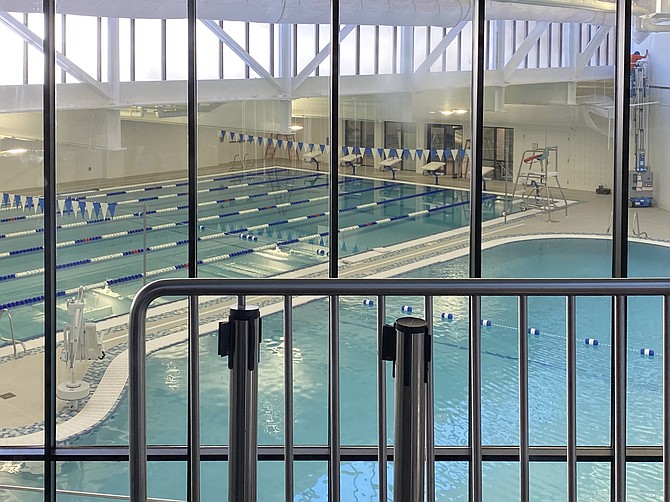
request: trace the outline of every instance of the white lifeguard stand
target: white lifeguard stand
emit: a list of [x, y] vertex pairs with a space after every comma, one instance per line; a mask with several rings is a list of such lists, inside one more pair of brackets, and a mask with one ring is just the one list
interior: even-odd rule
[[[546, 212], [550, 222], [552, 212], [558, 209], [564, 208], [567, 217], [568, 204], [558, 178], [558, 146], [547, 146], [543, 148], [536, 147], [524, 151], [519, 165], [512, 195], [512, 205], [518, 205], [523, 212], [530, 207]], [[557, 189], [560, 196], [559, 200], [554, 196]], [[563, 205], [558, 205], [562, 199]]]
[[67, 309], [70, 316], [70, 323], [64, 323], [63, 338], [63, 347], [59, 358], [66, 363], [69, 375], [67, 381], [57, 385], [56, 394], [58, 398], [68, 402], [68, 406], [72, 409], [77, 409], [79, 401], [87, 397], [91, 391], [89, 383], [77, 379], [75, 373], [76, 361], [103, 359], [105, 355], [102, 344], [102, 336], [98, 335], [95, 323], [85, 323], [83, 317], [85, 305], [83, 297], [83, 287], [80, 287], [76, 298], [67, 301]]

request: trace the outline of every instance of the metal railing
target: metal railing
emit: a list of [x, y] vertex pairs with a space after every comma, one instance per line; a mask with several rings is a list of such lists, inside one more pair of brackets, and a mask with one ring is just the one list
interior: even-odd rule
[[[465, 279], [461, 280], [421, 279], [315, 279], [301, 280], [267, 279], [249, 280], [227, 279], [168, 279], [153, 282], [139, 291], [131, 307], [129, 328], [130, 386], [130, 501], [147, 501], [147, 459], [197, 460], [229, 460], [226, 446], [200, 447], [199, 438], [189, 428], [187, 454], [176, 454], [184, 448], [148, 446], [146, 431], [145, 358], [146, 315], [151, 302], [161, 297], [248, 295], [280, 296], [284, 298], [285, 378], [291, 381], [292, 296], [323, 296], [329, 298], [329, 434], [327, 446], [293, 446], [291, 385], [285, 385], [286, 443], [283, 447], [258, 447], [256, 459], [261, 460], [285, 460], [286, 500], [293, 500], [293, 462], [303, 460], [328, 460], [329, 500], [339, 501], [340, 461], [362, 460], [379, 461], [379, 501], [387, 501], [386, 486], [387, 461], [393, 456], [393, 447], [387, 447], [385, 387], [385, 374], [382, 353], [386, 298], [394, 296], [419, 296], [424, 297], [428, 339], [426, 343], [432, 345], [432, 303], [435, 296], [466, 296], [470, 298], [469, 351], [469, 445], [465, 447], [435, 447], [433, 439], [433, 365], [426, 366], [425, 424], [429, 424], [425, 436], [426, 498], [432, 502], [435, 497], [434, 461], [469, 461], [469, 499], [478, 502], [482, 499], [482, 460], [518, 461], [520, 468], [520, 501], [529, 501], [530, 461], [567, 462], [567, 492], [569, 501], [577, 501], [577, 461], [611, 462], [612, 500], [625, 501], [626, 461], [663, 461], [663, 484], [665, 500], [670, 496], [669, 454], [670, 450], [670, 359], [664, 356], [670, 353], [670, 279]], [[339, 423], [339, 340], [337, 310], [340, 296], [373, 296], [377, 298], [378, 362], [378, 443], [376, 447], [349, 447], [341, 445]], [[563, 296], [566, 300], [566, 318], [567, 445], [563, 446], [529, 446], [528, 359], [527, 332], [528, 298], [535, 296]], [[519, 446], [482, 446], [481, 389], [481, 296], [518, 296], [519, 364]], [[626, 445], [626, 301], [628, 296], [662, 296], [663, 300], [663, 446], [639, 447]], [[577, 446], [576, 427], [576, 298], [583, 296], [609, 296], [613, 299], [611, 446]], [[189, 393], [189, 422], [199, 423], [199, 395]], [[197, 341], [198, 333], [191, 329], [189, 338]], [[195, 477], [189, 483], [200, 483]]]
[[14, 357], [17, 357], [17, 344], [22, 346], [24, 352], [26, 352], [26, 348], [24, 343], [15, 339], [12, 316], [9, 309], [4, 309], [0, 310], [0, 318], [2, 318], [5, 314], [8, 320], [10, 336], [9, 338], [0, 335], [0, 340], [12, 343]]

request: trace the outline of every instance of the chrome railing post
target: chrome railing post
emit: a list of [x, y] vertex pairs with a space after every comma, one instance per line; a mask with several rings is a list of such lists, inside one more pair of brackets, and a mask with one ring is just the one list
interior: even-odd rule
[[404, 317], [396, 320], [393, 326], [385, 326], [383, 353], [384, 360], [394, 360], [395, 395], [394, 478], [394, 499], [406, 502], [423, 502], [426, 455], [426, 399], [429, 362], [431, 358], [427, 324], [425, 320], [411, 317]]
[[228, 366], [231, 371], [230, 382], [229, 417], [228, 500], [232, 502], [255, 502], [257, 494], [257, 417], [259, 348], [261, 333], [260, 308], [252, 305], [239, 305], [230, 309], [229, 320], [219, 325], [219, 355], [228, 357]]

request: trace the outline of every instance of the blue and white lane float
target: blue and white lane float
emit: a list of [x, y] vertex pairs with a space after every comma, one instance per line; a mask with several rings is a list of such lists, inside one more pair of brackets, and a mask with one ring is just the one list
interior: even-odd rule
[[[123, 215], [118, 215], [113, 218], [104, 218], [92, 220], [84, 220], [71, 223], [57, 225], [56, 230], [65, 230], [114, 221], [136, 218], [142, 216], [142, 212], [136, 212]], [[256, 194], [249, 196], [241, 196], [219, 200], [199, 203], [199, 207], [215, 204], [221, 204], [237, 200], [243, 200], [249, 198], [255, 198], [265, 196], [272, 196], [285, 191], [290, 192], [314, 188], [317, 186], [308, 186]], [[43, 233], [43, 228], [24, 230], [6, 234], [0, 234], [0, 239], [7, 239], [23, 237], [41, 233]], [[147, 215], [163, 214], [188, 209], [187, 205], [179, 206], [146, 211]], [[341, 193], [340, 196], [345, 196], [367, 192], [387, 188], [386, 186], [380, 186], [354, 191]], [[283, 206], [277, 205], [272, 206], [265, 206], [265, 208], [270, 209]], [[294, 205], [301, 203], [307, 203], [307, 200], [303, 201], [295, 201]], [[338, 184], [346, 183], [351, 180], [338, 181]], [[327, 197], [312, 198], [312, 200], [323, 199]], [[318, 186], [326, 186], [329, 184], [326, 183]]]
[[[163, 185], [157, 185], [134, 189], [89, 192], [91, 196], [75, 195], [68, 196], [74, 203], [94, 199], [98, 202], [102, 199], [135, 193], [145, 193], [158, 190], [188, 186], [188, 182], [182, 182]], [[251, 177], [244, 174], [240, 175], [236, 175], [198, 180], [198, 184], [202, 184], [220, 181], [229, 181], [235, 179]], [[15, 217], [0, 219], [1, 223], [38, 218], [42, 216], [41, 214], [33, 215], [28, 215], [22, 214]], [[16, 205], [0, 205], [0, 211], [19, 210]], [[188, 192], [184, 192], [180, 194], [169, 194], [164, 197], [174, 197], [179, 195], [184, 195]], [[300, 178], [300, 177], [282, 178], [282, 181]], [[118, 201], [122, 204], [127, 204], [132, 201]], [[34, 197], [34, 199], [40, 199], [43, 203], [43, 197]], [[198, 193], [205, 193], [207, 190], [202, 189]], [[145, 200], [156, 200], [152, 197]], [[278, 171], [278, 169], [274, 169], [269, 172]], [[240, 185], [229, 187], [234, 188]], [[253, 176], [257, 175], [254, 172]], [[38, 211], [36, 206], [35, 211]]]
[[[142, 193], [164, 189], [171, 188], [188, 187], [188, 180], [182, 182], [172, 183], [165, 185], [154, 185], [140, 188], [108, 191], [97, 191], [90, 196], [76, 196], [73, 200], [85, 200], [89, 198], [93, 198], [98, 199], [100, 194], [106, 197], [111, 197], [136, 193]], [[198, 179], [196, 183], [203, 184], [253, 177], [260, 175], [266, 175], [273, 172], [290, 172], [285, 169], [279, 168], [273, 168], [266, 171], [254, 171], [242, 174], [234, 174], [210, 178]]]
[[[601, 342], [595, 338], [587, 338], [583, 339], [577, 339], [578, 342], [590, 347], [609, 347], [609, 345]], [[653, 357], [658, 354], [652, 348], [643, 348], [639, 349], [631, 347], [627, 347], [627, 350], [634, 353], [638, 353], [642, 356]], [[566, 336], [552, 333], [548, 333], [545, 331], [541, 331], [543, 337], [554, 338], [564, 341]], [[494, 326], [516, 331], [518, 328], [513, 326], [509, 326], [498, 324], [494, 324]], [[529, 328], [527, 333], [531, 334], [531, 329], [535, 329], [540, 332], [539, 328]]]
[[[200, 218], [199, 223], [262, 211], [314, 202], [329, 198], [328, 195], [314, 198], [271, 205], [258, 208], [254, 208]], [[76, 245], [86, 244], [90, 242], [142, 233], [144, 229], [133, 229], [135, 230], [117, 232], [57, 243], [57, 248], [61, 248]], [[338, 214], [358, 209], [364, 209], [389, 203], [433, 194], [446, 189], [437, 189], [418, 194], [412, 194], [405, 196], [343, 208], [339, 210]], [[284, 223], [292, 223], [309, 219], [319, 216], [326, 216], [328, 212], [298, 217], [288, 220], [282, 220], [265, 224], [261, 226], [249, 227], [255, 230], [266, 228]], [[0, 259], [13, 256], [43, 251], [45, 246], [36, 246], [27, 248], [0, 253]], [[160, 230], [187, 224], [187, 221], [147, 227], [147, 231]], [[211, 234], [208, 239], [228, 236], [245, 232], [249, 228], [242, 228], [234, 231]], [[342, 195], [361, 193], [358, 191], [353, 191]], [[181, 245], [182, 241], [175, 241], [172, 245]], [[373, 187], [377, 190], [381, 187]], [[362, 191], [372, 190], [368, 188]]]
[[[133, 188], [122, 190], [114, 190], [108, 191], [104, 190], [88, 191], [79, 193], [90, 193], [90, 196], [84, 195], [71, 195], [72, 199], [77, 201], [84, 200], [91, 198], [98, 200], [102, 197], [111, 197], [135, 193], [147, 192], [169, 188], [188, 187], [188, 181], [172, 183], [162, 185], [155, 185], [145, 186], [141, 188]], [[259, 175], [266, 175], [273, 172], [289, 172], [285, 169], [281, 168], [275, 168], [267, 170], [247, 172], [243, 174], [238, 174], [228, 175], [212, 178], [208, 178], [198, 179], [198, 184], [202, 184], [222, 181], [226, 181]], [[0, 211], [5, 211], [17, 208], [14, 206], [9, 205], [7, 206], [0, 206]]]
[[[245, 240], [253, 241], [258, 239], [252, 234], [245, 234], [247, 232], [284, 224], [290, 224], [315, 218], [328, 216], [328, 212], [322, 212], [311, 215], [302, 216], [290, 219], [273, 222], [246, 228], [242, 228], [229, 231], [216, 233], [198, 238], [198, 241], [202, 241], [234, 235], [243, 235]], [[57, 265], [55, 270], [62, 270], [116, 259], [145, 253], [144, 248], [137, 248], [95, 257], [83, 259]], [[339, 212], [345, 212], [351, 210], [381, 205], [424, 195], [430, 192], [426, 192], [422, 194], [413, 194], [396, 198], [340, 209]], [[23, 278], [44, 273], [45, 268], [39, 268], [26, 271], [18, 272], [0, 276], [0, 282]], [[182, 240], [148, 246], [146, 252], [152, 252], [187, 245], [189, 240]]]
[[[243, 183], [235, 185], [228, 185], [220, 187], [215, 187], [197, 190], [197, 194], [202, 194], [251, 187], [253, 186], [266, 185], [273, 181], [265, 179], [260, 181]], [[184, 197], [188, 196], [188, 192], [177, 192], [179, 193], [161, 195], [125, 200], [116, 202], [120, 206], [130, 204], [142, 203], [151, 201], [168, 199], [178, 197]], [[317, 174], [310, 174], [285, 178], [281, 180], [282, 182], [310, 178], [315, 178], [321, 175]], [[304, 189], [314, 188], [313, 186], [300, 187]]]
[[[254, 208], [200, 218], [199, 222], [205, 222], [233, 216], [296, 205], [304, 204], [327, 199], [328, 195], [309, 199], [271, 205], [258, 208]], [[124, 231], [88, 237], [57, 243], [57, 248], [68, 247], [74, 245], [85, 244], [89, 242], [143, 233], [143, 229], [134, 229], [129, 231]], [[43, 245], [0, 253], [0, 258], [16, 255], [44, 251]], [[110, 219], [100, 220], [81, 221], [57, 226], [57, 230], [64, 230], [109, 220]], [[188, 224], [188, 220], [180, 222], [169, 223], [147, 227], [147, 231], [160, 230]], [[41, 232], [41, 229], [17, 232], [10, 234], [0, 235], [0, 239], [22, 237]], [[345, 196], [383, 189], [386, 186], [380, 186], [342, 193], [341, 196]], [[147, 211], [147, 214], [154, 214], [159, 211], [164, 212], [183, 209], [182, 207], [166, 208], [159, 210]], [[121, 215], [115, 220], [137, 217], [142, 213], [133, 213], [128, 215]], [[442, 189], [411, 195], [418, 196], [430, 194], [446, 189]], [[358, 207], [354, 206], [340, 210], [342, 212], [350, 211]], [[257, 194], [251, 197], [258, 197], [274, 193], [269, 192], [265, 194]], [[213, 202], [214, 203], [227, 202], [238, 198], [236, 198]], [[250, 196], [241, 196], [239, 199], [246, 198]], [[388, 199], [395, 201], [400, 198]], [[297, 188], [292, 190], [300, 190], [304, 188]], [[199, 206], [206, 205], [200, 202]], [[216, 235], [228, 235], [225, 233]], [[379, 201], [384, 203], [389, 201]]]
[[[197, 265], [204, 265], [245, 255], [270, 250], [279, 247], [329, 236], [330, 232], [326, 231], [301, 237], [260, 246], [197, 260]], [[381, 225], [401, 220], [425, 215], [439, 211], [468, 204], [470, 200], [455, 203], [422, 210], [406, 214], [342, 228], [338, 230], [338, 234], [356, 231], [375, 225]], [[143, 279], [144, 274], [140, 273], [82, 286], [85, 291]], [[13, 308], [35, 304], [44, 301], [44, 295], [36, 297], [28, 298], [0, 305], [0, 310], [4, 308]], [[146, 278], [153, 277], [183, 269], [187, 269], [189, 264], [184, 263], [147, 271]], [[71, 289], [56, 291], [56, 297], [70, 296], [76, 294], [80, 287], [70, 288]], [[201, 240], [207, 240], [204, 236]]]
[[[178, 193], [152, 196], [134, 199], [125, 200], [116, 202], [117, 206], [121, 206], [129, 204], [135, 204], [167, 199], [182, 197], [186, 197], [189, 192], [180, 192]], [[231, 185], [198, 190], [198, 194], [215, 192], [234, 189], [238, 189], [253, 186], [269, 184], [272, 181], [264, 180], [263, 181], [244, 183], [236, 185]], [[4, 219], [0, 219], [0, 223], [6, 223], [24, 220], [43, 218], [43, 213], [36, 213], [31, 215], [23, 215]], [[321, 174], [310, 174], [282, 179], [282, 182], [306, 178], [313, 178]], [[103, 221], [107, 218], [98, 220], [88, 220], [91, 221]], [[72, 202], [78, 202], [78, 199], [73, 199]], [[182, 209], [188, 206], [178, 207]], [[116, 217], [112, 219], [120, 219], [120, 217]], [[313, 186], [303, 188], [314, 188]], [[151, 214], [148, 210], [146, 214]]]

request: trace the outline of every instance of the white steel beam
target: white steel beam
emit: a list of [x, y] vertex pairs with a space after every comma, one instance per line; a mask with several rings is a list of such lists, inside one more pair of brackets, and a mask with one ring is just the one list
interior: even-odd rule
[[537, 41], [547, 29], [550, 23], [546, 22], [537, 22], [533, 29], [522, 43], [517, 50], [511, 57], [504, 69], [504, 80], [505, 82], [509, 81], [511, 77], [518, 67], [521, 62], [535, 45]]
[[[297, 90], [316, 69], [330, 54], [330, 42], [303, 68], [295, 78], [293, 82], [293, 91]], [[341, 29], [339, 37], [340, 43], [357, 27], [354, 25], [346, 25]]]
[[469, 21], [461, 21], [449, 30], [449, 31], [440, 41], [416, 70], [415, 70], [413, 78], [416, 80], [420, 80], [425, 74], [429, 72], [430, 68], [444, 52], [451, 43], [453, 42]]
[[278, 91], [284, 93], [284, 89], [282, 85], [259, 63], [242, 47], [213, 20], [201, 19], [201, 22], [207, 27], [227, 46], [251, 68], [255, 72], [263, 78], [270, 82]]
[[575, 78], [579, 78], [581, 74], [584, 70], [588, 62], [603, 42], [612, 28], [611, 26], [601, 26], [596, 34], [589, 42], [584, 51], [577, 56], [577, 60], [575, 66]]
[[108, 59], [107, 63], [108, 69], [108, 79], [110, 87], [110, 93], [114, 102], [118, 102], [120, 95], [120, 63], [119, 40], [119, 18], [108, 18]]
[[581, 34], [581, 25], [576, 23], [571, 23], [569, 26], [568, 58], [569, 64], [569, 68], [571, 68], [573, 77], [574, 79], [575, 71], [579, 54], [579, 45]]
[[293, 62], [293, 57], [294, 53], [293, 49], [295, 42], [293, 34], [293, 26], [286, 23], [282, 23], [278, 25], [278, 71], [279, 81], [286, 96], [289, 98], [292, 92], [291, 82]]
[[[111, 101], [110, 96], [99, 82], [57, 50], [56, 55], [56, 64], [62, 69], [80, 82], [89, 85], [97, 92], [107, 99]], [[44, 51], [42, 38], [37, 35], [25, 25], [6, 12], [0, 12], [0, 21], [22, 38], [27, 43], [36, 49], [41, 53]]]
[[495, 42], [494, 60], [493, 69], [502, 72], [504, 69], [504, 65], [506, 53], [506, 36], [507, 32], [506, 28], [507, 24], [507, 20], [494, 20], [495, 34], [493, 38]]
[[414, 26], [400, 26], [400, 60], [399, 73], [406, 75], [409, 79], [414, 70]]

